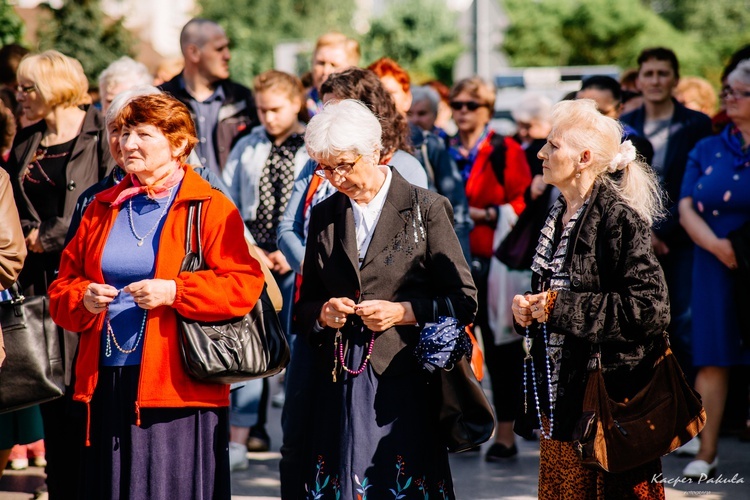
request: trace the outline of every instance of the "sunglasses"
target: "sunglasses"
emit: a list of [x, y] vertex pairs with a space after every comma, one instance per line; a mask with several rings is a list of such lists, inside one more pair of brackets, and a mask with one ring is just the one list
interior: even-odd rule
[[454, 110], [458, 111], [464, 108], [464, 107], [470, 111], [475, 111], [482, 107], [486, 107], [486, 105], [479, 103], [475, 101], [450, 101], [450, 107]]
[[27, 95], [35, 91], [36, 89], [35, 83], [30, 85], [26, 86], [17, 85], [15, 89], [17, 93], [19, 93]]
[[347, 176], [353, 169], [357, 162], [361, 159], [363, 155], [359, 154], [353, 162], [342, 163], [334, 167], [325, 167], [321, 165], [316, 169], [314, 173], [320, 177], [325, 178], [329, 175], [335, 173], [340, 176], [343, 177]]

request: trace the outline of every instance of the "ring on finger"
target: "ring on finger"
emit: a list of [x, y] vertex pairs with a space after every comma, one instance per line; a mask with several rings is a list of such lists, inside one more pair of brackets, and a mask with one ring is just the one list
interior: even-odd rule
[[334, 317], [334, 322], [337, 323], [341, 322], [341, 318], [339, 317]]

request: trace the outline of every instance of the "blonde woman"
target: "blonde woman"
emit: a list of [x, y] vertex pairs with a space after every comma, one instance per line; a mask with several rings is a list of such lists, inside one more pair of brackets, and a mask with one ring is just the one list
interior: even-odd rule
[[[78, 107], [88, 96], [88, 83], [80, 62], [57, 51], [51, 50], [25, 57], [18, 66], [16, 96], [26, 121], [33, 124], [20, 130], [16, 136], [6, 168], [10, 176], [28, 251], [28, 256], [18, 280], [25, 296], [44, 295], [56, 274], [70, 223], [78, 197], [91, 185], [99, 181], [114, 165], [105, 139], [103, 121], [94, 106]], [[61, 398], [41, 406], [45, 435], [48, 489], [52, 497], [75, 498], [76, 494], [71, 477], [77, 477], [77, 451], [79, 442], [67, 422], [69, 399]], [[76, 345], [66, 341], [67, 351], [72, 355]]]
[[582, 467], [572, 444], [572, 431], [582, 412], [588, 360], [595, 346], [599, 348], [608, 392], [613, 399], [622, 400], [636, 394], [650, 379], [654, 358], [663, 352], [663, 334], [669, 322], [669, 304], [664, 276], [651, 246], [650, 226], [662, 211], [662, 199], [656, 178], [648, 166], [636, 160], [635, 149], [628, 140], [621, 144], [622, 130], [618, 122], [599, 113], [593, 100], [562, 101], [552, 108], [552, 130], [538, 157], [542, 159], [544, 181], [557, 187], [562, 193], [550, 210], [532, 263], [532, 293], [514, 296], [512, 308], [518, 332], [528, 337], [536, 369], [528, 371], [527, 411], [516, 425], [522, 431], [541, 428], [539, 499], [664, 498], [663, 485], [650, 480], [661, 471], [660, 459], [620, 474], [599, 472]]

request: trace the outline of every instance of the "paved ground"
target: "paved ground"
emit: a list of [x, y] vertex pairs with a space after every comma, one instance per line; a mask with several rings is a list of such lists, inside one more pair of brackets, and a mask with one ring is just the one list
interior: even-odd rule
[[[486, 463], [479, 453], [454, 455], [451, 459], [457, 498], [463, 500], [492, 500], [496, 499], [523, 500], [537, 498], [538, 443], [519, 440], [519, 457], [504, 463], [494, 464]], [[741, 443], [736, 437], [728, 436], [721, 439], [720, 481], [715, 483], [689, 484], [678, 484], [667, 487], [667, 499], [694, 498], [717, 500], [750, 499], [750, 443]], [[257, 454], [249, 454], [250, 466], [248, 470], [233, 473], [232, 482], [233, 500], [267, 500], [279, 498], [278, 449], [281, 438], [279, 408], [270, 408], [268, 430], [272, 440], [272, 452]], [[43, 483], [43, 470], [34, 467], [22, 472], [6, 471], [6, 475], [0, 480], [0, 500], [26, 500], [32, 497], [31, 493]], [[681, 471], [690, 459], [668, 456], [663, 459], [664, 479], [674, 482], [680, 478]]]

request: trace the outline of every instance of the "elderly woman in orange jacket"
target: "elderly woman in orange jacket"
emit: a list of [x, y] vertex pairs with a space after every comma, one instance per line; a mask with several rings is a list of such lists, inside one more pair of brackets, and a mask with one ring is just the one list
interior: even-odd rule
[[[230, 498], [227, 423], [228, 385], [202, 383], [190, 377], [184, 368], [179, 350], [177, 315], [204, 321], [224, 320], [246, 314], [258, 299], [264, 283], [259, 263], [250, 256], [243, 238], [243, 221], [231, 202], [183, 163], [195, 143], [195, 129], [186, 106], [165, 94], [134, 97], [117, 116], [125, 170], [129, 175], [116, 186], [97, 195], [86, 212], [77, 233], [63, 253], [58, 279], [50, 286], [51, 314], [57, 323], [67, 329], [81, 333], [74, 399], [86, 404], [88, 413], [82, 496], [89, 498]], [[201, 233], [207, 270], [192, 273], [181, 272], [188, 208], [193, 200], [203, 200]]]

